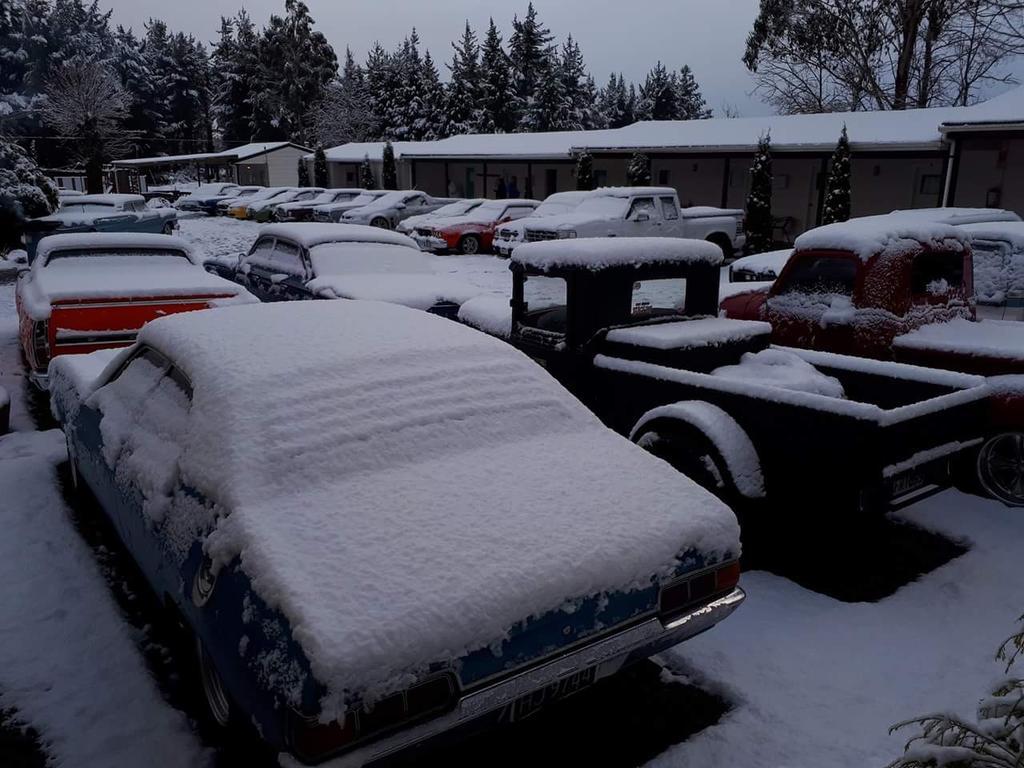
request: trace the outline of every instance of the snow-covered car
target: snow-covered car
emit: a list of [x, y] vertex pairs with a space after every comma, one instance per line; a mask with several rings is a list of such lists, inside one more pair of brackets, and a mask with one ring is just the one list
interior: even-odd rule
[[468, 214], [431, 220], [417, 227], [414, 238], [422, 249], [438, 253], [448, 253], [455, 252], [468, 255], [491, 251], [496, 228], [501, 224], [530, 217], [541, 203], [537, 200], [521, 199], [504, 199], [488, 201], [474, 208]]
[[970, 235], [973, 259], [974, 286], [978, 304], [977, 313], [979, 317], [1004, 320], [1024, 320], [1024, 221], [1000, 221], [996, 222], [966, 224], [959, 227]]
[[277, 221], [309, 221], [313, 219], [314, 210], [318, 206], [349, 202], [360, 196], [364, 190], [353, 188], [336, 188], [334, 189], [326, 189], [313, 197], [279, 204], [275, 207], [273, 218]]
[[143, 195], [132, 194], [96, 194], [74, 196], [61, 199], [59, 209], [51, 215], [30, 220], [26, 228], [26, 250], [32, 260], [40, 239], [57, 233], [102, 232], [172, 233], [177, 225], [177, 211], [172, 208], [149, 208]]
[[729, 267], [729, 276], [730, 282], [766, 282], [776, 279], [793, 253], [793, 249], [789, 248], [761, 253], [736, 259]]
[[260, 222], [264, 222], [272, 220], [279, 205], [290, 203], [311, 201], [326, 190], [319, 188], [292, 188], [270, 198], [255, 201], [251, 201], [247, 204], [244, 218]]
[[538, 366], [507, 345], [475, 330], [401, 307], [369, 302], [304, 302], [235, 308], [168, 318], [146, 325], [135, 346], [114, 357], [57, 361], [53, 368], [53, 406], [67, 437], [73, 481], [91, 490], [156, 595], [173, 609], [198, 652], [195, 673], [213, 721], [224, 726], [243, 724], [278, 751], [283, 765], [313, 764], [337, 755], [343, 765], [364, 765], [447, 733], [522, 718], [715, 625], [740, 606], [738, 525], [730, 509], [673, 469], [608, 429]]
[[[982, 377], [770, 345], [771, 325], [717, 317], [722, 252], [710, 242], [673, 238], [616, 238], [522, 244], [511, 255], [512, 298], [503, 329], [512, 344], [537, 360], [610, 426], [658, 455], [756, 520], [769, 513], [781, 516], [820, 515], [823, 502], [834, 518], [877, 515], [952, 485], [950, 462], [981, 441], [993, 397]], [[465, 305], [459, 319], [481, 328], [497, 328], [497, 302], [486, 308], [479, 299]]]
[[979, 223], [1021, 221], [1021, 217], [1017, 213], [1003, 209], [987, 208], [939, 207], [935, 208], [901, 209], [895, 210], [888, 214], [905, 221], [916, 220], [922, 222], [930, 222], [955, 226]]
[[20, 344], [28, 365], [29, 380], [45, 389], [48, 363], [56, 357], [130, 345], [143, 324], [158, 317], [233, 303], [257, 301], [235, 283], [210, 274], [197, 264], [187, 243], [174, 236], [130, 233], [83, 233], [50, 236], [42, 241], [31, 267], [19, 275], [16, 291]]
[[416, 228], [436, 219], [459, 216], [466, 214], [486, 201], [480, 197], [476, 199], [462, 199], [443, 206], [429, 213], [412, 216], [405, 219], [399, 223], [395, 230], [401, 233], [412, 236]]
[[668, 187], [608, 187], [593, 191], [573, 212], [549, 217], [526, 225], [525, 241], [530, 242], [563, 239], [606, 237], [673, 237], [706, 240], [720, 246], [726, 259], [741, 250], [746, 240], [744, 232], [744, 216], [741, 210], [699, 206], [681, 209], [676, 190]]
[[401, 221], [415, 215], [427, 214], [455, 201], [450, 198], [435, 198], [423, 192], [414, 190], [389, 192], [367, 205], [344, 212], [339, 220], [343, 223], [367, 225], [380, 228], [395, 229]]
[[319, 205], [314, 208], [313, 215], [313, 220], [317, 222], [340, 222], [342, 215], [346, 212], [354, 210], [365, 206], [388, 194], [389, 190], [362, 190], [358, 196], [348, 201]]
[[506, 258], [510, 256], [513, 249], [524, 240], [526, 227], [535, 223], [535, 219], [544, 218], [573, 212], [592, 193], [588, 191], [567, 191], [549, 195], [533, 212], [529, 217], [501, 225], [496, 231], [493, 242], [493, 249], [499, 255]]
[[264, 228], [248, 253], [206, 260], [205, 266], [210, 271], [240, 283], [263, 301], [287, 301], [311, 299], [361, 299], [391, 302], [454, 318], [463, 303], [483, 293], [481, 289], [453, 278], [434, 274], [428, 258], [410, 237], [374, 227], [317, 223], [271, 224]]
[[236, 184], [222, 183], [201, 185], [197, 190], [178, 199], [174, 204], [179, 211], [193, 211], [206, 213], [211, 215], [216, 212], [218, 203], [233, 198], [239, 198], [253, 195], [264, 187], [256, 186], [241, 186]]
[[234, 198], [229, 198], [218, 203], [217, 208], [218, 213], [235, 218], [244, 219], [248, 216], [247, 206], [251, 204], [257, 204], [277, 198], [296, 188], [293, 187], [267, 187], [253, 194]]

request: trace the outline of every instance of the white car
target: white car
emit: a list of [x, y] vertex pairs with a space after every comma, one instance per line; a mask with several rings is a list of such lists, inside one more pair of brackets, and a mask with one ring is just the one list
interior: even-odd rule
[[726, 209], [702, 206], [680, 209], [677, 191], [667, 187], [609, 187], [595, 190], [571, 213], [553, 216], [526, 226], [525, 241], [532, 242], [559, 239], [603, 237], [673, 237], [706, 240], [719, 246], [727, 260], [745, 244], [743, 212], [737, 209]]
[[423, 192], [413, 190], [389, 192], [368, 205], [345, 212], [341, 217], [342, 223], [366, 225], [380, 228], [395, 229], [400, 222], [412, 216], [430, 213], [454, 201], [450, 198], [435, 198]]
[[450, 217], [463, 216], [487, 201], [483, 199], [464, 199], [449, 204], [429, 213], [421, 214], [409, 217], [398, 224], [396, 231], [411, 236], [417, 226], [424, 225], [437, 219]]
[[349, 200], [317, 205], [313, 210], [313, 220], [317, 222], [339, 222], [344, 213], [370, 204], [389, 193], [389, 190], [362, 190], [357, 196]]
[[327, 189], [312, 197], [279, 204], [275, 207], [273, 217], [276, 221], [311, 221], [316, 208], [320, 206], [349, 202], [360, 196], [364, 190], [352, 188], [336, 188], [334, 189]]
[[506, 223], [497, 230], [493, 243], [493, 248], [501, 257], [509, 258], [513, 249], [524, 240], [526, 227], [537, 222], [535, 220], [573, 212], [585, 199], [593, 194], [591, 191], [569, 191], [552, 194], [548, 197], [535, 209], [530, 217]]

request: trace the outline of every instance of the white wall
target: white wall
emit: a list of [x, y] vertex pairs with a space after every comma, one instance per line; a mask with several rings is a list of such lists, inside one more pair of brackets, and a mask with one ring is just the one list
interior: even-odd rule
[[239, 162], [235, 164], [238, 168], [239, 178], [244, 178], [247, 170], [251, 169], [259, 173], [258, 169], [262, 167], [265, 172], [267, 186], [296, 186], [298, 182], [298, 161], [309, 152], [293, 147], [287, 146], [247, 161]]

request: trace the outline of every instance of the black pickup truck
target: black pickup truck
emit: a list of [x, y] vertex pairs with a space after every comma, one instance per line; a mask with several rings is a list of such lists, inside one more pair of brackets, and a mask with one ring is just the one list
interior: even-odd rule
[[512, 255], [511, 343], [537, 360], [610, 426], [667, 460], [735, 506], [768, 504], [777, 509], [838, 512], [885, 511], [903, 506], [949, 486], [951, 460], [981, 439], [990, 395], [982, 377], [770, 345], [768, 324], [717, 317], [721, 254], [715, 245], [693, 240], [616, 238], [534, 243], [519, 246]]

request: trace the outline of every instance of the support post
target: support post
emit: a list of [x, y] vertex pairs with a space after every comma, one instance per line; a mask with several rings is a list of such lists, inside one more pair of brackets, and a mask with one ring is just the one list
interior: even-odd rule
[[724, 166], [721, 193], [721, 202], [720, 207], [724, 208], [728, 208], [728, 201], [729, 185], [731, 169], [731, 158], [727, 156], [724, 159]]

